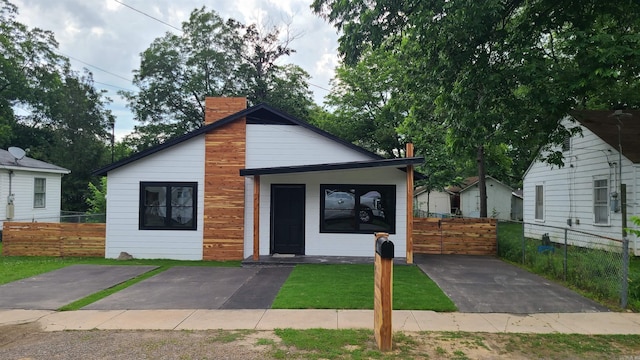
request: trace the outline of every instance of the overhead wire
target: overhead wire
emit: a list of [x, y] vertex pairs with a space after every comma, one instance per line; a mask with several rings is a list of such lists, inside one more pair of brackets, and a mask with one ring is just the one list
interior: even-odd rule
[[[183, 32], [183, 30], [171, 24], [161, 20], [145, 12], [127, 4], [119, 0], [112, 0], [136, 12], [152, 19], [161, 23], [178, 31]], [[308, 84], [311, 86], [318, 88], [325, 91], [330, 92], [331, 90], [326, 88], [309, 82]]]

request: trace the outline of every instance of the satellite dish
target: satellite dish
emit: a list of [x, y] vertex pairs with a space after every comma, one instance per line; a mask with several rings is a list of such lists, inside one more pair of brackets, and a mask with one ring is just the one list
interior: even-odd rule
[[25, 155], [25, 151], [22, 149], [18, 147], [10, 147], [9, 146], [8, 151], [16, 160], [21, 160]]

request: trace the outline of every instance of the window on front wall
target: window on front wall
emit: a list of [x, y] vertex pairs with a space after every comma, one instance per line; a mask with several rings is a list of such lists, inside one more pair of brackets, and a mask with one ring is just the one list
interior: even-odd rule
[[382, 232], [395, 233], [396, 197], [396, 187], [392, 185], [321, 185], [320, 233], [367, 233]]
[[33, 208], [46, 208], [46, 178], [34, 178], [34, 201]]
[[193, 182], [140, 182], [140, 197], [139, 230], [197, 230], [196, 217], [197, 191], [197, 183]]
[[544, 220], [544, 196], [543, 185], [536, 185], [535, 190], [535, 219], [538, 220]]
[[609, 222], [608, 185], [608, 179], [595, 179], [593, 182], [593, 198], [594, 220], [594, 224], [608, 224]]

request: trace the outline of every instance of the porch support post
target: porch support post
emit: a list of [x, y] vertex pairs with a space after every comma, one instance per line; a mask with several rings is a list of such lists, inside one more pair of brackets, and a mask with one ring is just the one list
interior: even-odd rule
[[258, 262], [259, 258], [259, 237], [260, 201], [260, 176], [256, 174], [253, 178], [253, 260]]
[[[413, 165], [407, 165], [407, 188], [406, 211], [406, 261], [409, 265], [413, 263], [413, 185], [414, 181], [413, 170]], [[405, 157], [413, 157], [414, 155], [413, 143], [407, 143], [406, 148]]]

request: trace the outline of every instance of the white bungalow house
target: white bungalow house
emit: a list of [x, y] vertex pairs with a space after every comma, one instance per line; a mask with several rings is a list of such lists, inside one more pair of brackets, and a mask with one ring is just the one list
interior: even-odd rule
[[137, 258], [166, 258], [188, 260], [227, 260], [274, 255], [373, 256], [375, 232], [387, 232], [395, 245], [395, 257], [410, 257], [412, 194], [412, 165], [424, 162], [423, 158], [411, 157], [395, 159], [385, 159], [266, 105], [258, 105], [247, 109], [245, 98], [206, 98], [205, 126], [194, 131], [95, 171], [96, 175], [107, 176], [106, 258], [114, 258], [124, 251]]
[[[604, 237], [621, 240], [622, 236], [622, 213], [620, 208], [621, 184], [626, 184], [627, 216], [639, 215], [640, 186], [640, 111], [625, 111], [619, 122], [612, 111], [576, 111], [562, 121], [566, 127], [580, 126], [582, 134], [567, 138], [562, 147], [564, 162], [563, 168], [534, 160], [524, 175], [524, 221], [533, 225], [525, 227], [525, 235], [534, 238], [540, 238], [541, 233], [549, 233], [552, 241], [561, 241], [565, 228], [599, 235]], [[630, 248], [633, 254], [640, 255], [640, 245], [636, 236], [630, 236]], [[629, 220], [628, 227], [634, 227]], [[621, 144], [622, 154], [618, 151]]]
[[58, 222], [60, 218], [61, 204], [61, 179], [64, 174], [69, 174], [70, 170], [42, 161], [25, 156], [23, 152], [16, 157], [16, 152], [12, 153], [0, 148], [0, 201], [4, 202], [0, 208], [0, 230], [5, 221], [28, 222], [38, 221], [47, 222]]
[[[486, 175], [487, 216], [502, 220], [509, 220], [511, 216], [512, 195], [513, 189], [507, 185], [497, 180], [491, 176]], [[480, 194], [478, 186], [478, 177], [472, 177], [465, 180], [462, 187], [458, 192], [460, 199], [460, 211], [463, 217], [476, 218], [480, 216]]]
[[443, 217], [450, 216], [452, 213], [452, 207], [451, 205], [453, 193], [452, 193], [445, 189], [441, 191], [432, 191], [428, 192], [425, 187], [417, 187], [414, 192], [414, 208], [420, 217], [430, 217], [428, 216]]

